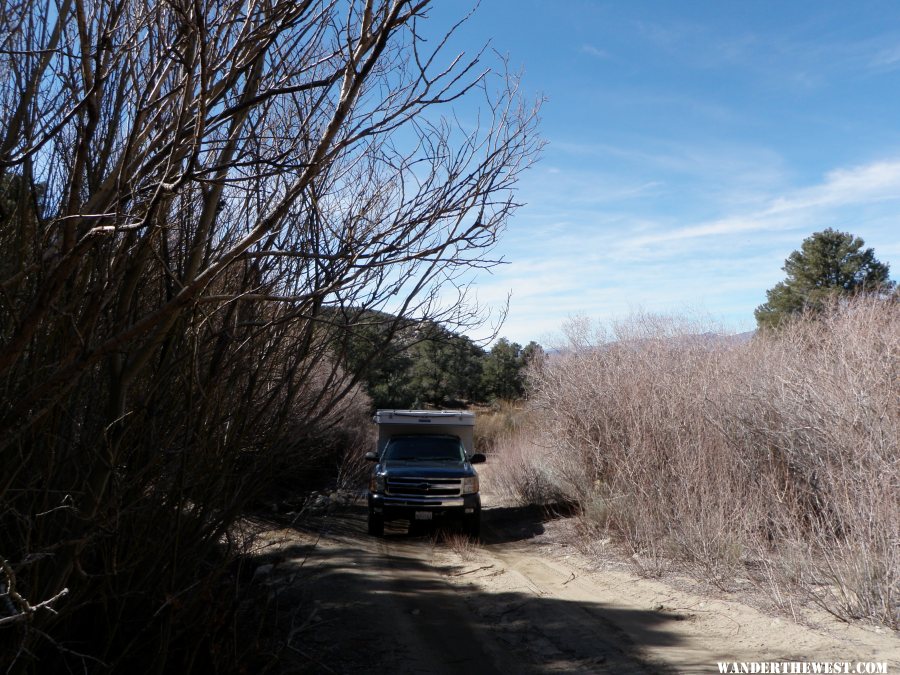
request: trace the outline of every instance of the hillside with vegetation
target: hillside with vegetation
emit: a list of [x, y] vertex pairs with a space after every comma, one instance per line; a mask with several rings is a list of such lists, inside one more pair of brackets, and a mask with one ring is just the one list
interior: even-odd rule
[[543, 354], [542, 347], [533, 341], [524, 347], [502, 337], [486, 348], [436, 322], [405, 320], [398, 325], [397, 317], [381, 312], [366, 312], [359, 316], [343, 336], [338, 351], [344, 355], [344, 365], [347, 370], [356, 374], [372, 401], [373, 408], [453, 408], [521, 398], [525, 392], [524, 368]]

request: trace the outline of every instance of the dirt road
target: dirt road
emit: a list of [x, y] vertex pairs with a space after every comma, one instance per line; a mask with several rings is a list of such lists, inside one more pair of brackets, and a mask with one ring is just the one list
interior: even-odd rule
[[609, 564], [599, 568], [565, 544], [565, 519], [547, 521], [538, 510], [492, 504], [488, 495], [481, 546], [468, 545], [463, 538], [388, 526], [382, 540], [366, 535], [363, 501], [331, 511], [316, 531], [280, 530], [269, 535], [281, 541], [265, 579], [286, 609], [297, 607], [290, 652], [294, 657], [282, 672], [400, 673], [715, 673], [719, 661], [862, 661], [889, 662], [889, 672], [900, 672], [900, 639], [887, 630], [845, 625], [809, 611], [797, 617], [805, 626], [786, 617], [763, 613], [731, 597], [713, 597], [679, 584], [641, 578], [626, 567]]

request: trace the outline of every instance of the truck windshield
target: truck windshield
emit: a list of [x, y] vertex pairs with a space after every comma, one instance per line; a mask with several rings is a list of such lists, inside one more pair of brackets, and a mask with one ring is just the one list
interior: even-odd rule
[[383, 457], [384, 460], [404, 461], [452, 461], [459, 462], [464, 461], [465, 457], [460, 440], [452, 436], [411, 436], [407, 437], [393, 437], [386, 446]]

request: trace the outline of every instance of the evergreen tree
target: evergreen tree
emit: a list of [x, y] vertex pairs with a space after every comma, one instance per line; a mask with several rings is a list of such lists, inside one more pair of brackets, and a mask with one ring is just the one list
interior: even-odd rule
[[415, 405], [454, 406], [462, 405], [466, 402], [477, 402], [483, 399], [481, 390], [482, 362], [485, 357], [484, 350], [473, 344], [469, 338], [444, 331], [441, 335], [415, 345], [412, 350], [412, 366], [409, 372], [410, 388], [415, 400]]
[[329, 323], [334, 331], [331, 350], [340, 357], [345, 370], [359, 377], [376, 408], [465, 407], [470, 404], [487, 402], [492, 399], [517, 399], [524, 395], [524, 367], [539, 361], [543, 358], [543, 348], [534, 341], [523, 347], [504, 338], [497, 341], [489, 353], [466, 336], [457, 334], [434, 322], [403, 321], [398, 325], [392, 315], [375, 311], [348, 312], [344, 314], [337, 312], [328, 314]]
[[836, 296], [888, 288], [894, 284], [889, 279], [889, 266], [875, 259], [873, 248], [863, 249], [864, 242], [860, 237], [828, 228], [805, 239], [799, 251], [794, 251], [786, 260], [783, 269], [786, 273], [786, 279], [767, 291], [767, 302], [755, 309], [755, 317], [760, 328], [774, 328], [790, 317], [804, 311], [820, 311], [828, 301]]
[[524, 385], [522, 371], [524, 363], [521, 346], [516, 343], [511, 343], [505, 338], [501, 338], [494, 345], [484, 362], [483, 373], [483, 382], [485, 393], [492, 398], [510, 400], [520, 398], [524, 393]]
[[523, 367], [541, 363], [545, 357], [544, 351], [541, 345], [534, 341], [530, 341], [522, 350], [521, 355], [521, 359]]

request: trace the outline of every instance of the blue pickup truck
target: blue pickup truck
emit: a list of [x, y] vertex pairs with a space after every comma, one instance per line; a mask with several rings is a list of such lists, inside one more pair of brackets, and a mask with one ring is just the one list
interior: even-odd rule
[[370, 478], [368, 496], [368, 533], [374, 536], [383, 536], [385, 521], [406, 520], [412, 523], [454, 520], [461, 521], [464, 532], [474, 539], [480, 534], [481, 506], [478, 475], [473, 465], [484, 462], [485, 455], [473, 452], [474, 412], [459, 411], [378, 410], [374, 418], [379, 433], [376, 451], [367, 453], [366, 458], [375, 463]]

